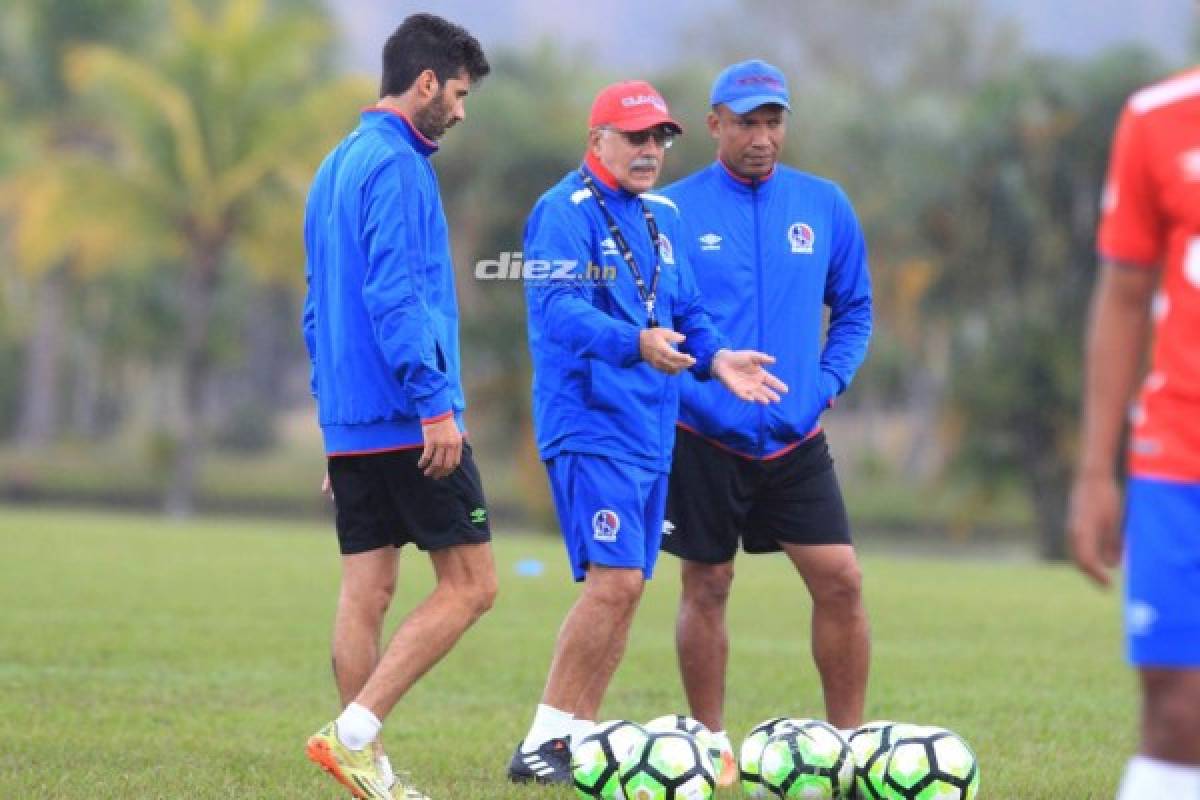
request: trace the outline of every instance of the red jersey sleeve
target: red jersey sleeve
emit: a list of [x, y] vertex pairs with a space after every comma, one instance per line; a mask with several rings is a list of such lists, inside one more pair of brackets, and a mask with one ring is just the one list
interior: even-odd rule
[[1146, 139], [1144, 116], [1136, 112], [1127, 104], [1119, 121], [1115, 135], [1103, 198], [1103, 204], [1098, 234], [1098, 249], [1101, 256], [1110, 260], [1137, 265], [1158, 266], [1164, 255], [1166, 227], [1158, 200], [1150, 163], [1151, 150]]

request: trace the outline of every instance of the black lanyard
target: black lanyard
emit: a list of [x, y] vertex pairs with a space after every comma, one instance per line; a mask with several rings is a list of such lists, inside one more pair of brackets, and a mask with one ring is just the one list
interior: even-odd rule
[[606, 220], [611, 237], [632, 275], [640, 298], [648, 314], [647, 328], [658, 327], [655, 308], [657, 291], [661, 270], [661, 262], [659, 256], [659, 233], [655, 219], [639, 196], [638, 202], [644, 216], [655, 256], [655, 266], [651, 284], [647, 287], [628, 243], [620, 230], [603, 197], [597, 188], [591, 176], [581, 168], [580, 175], [585, 185], [590, 191], [600, 208]]

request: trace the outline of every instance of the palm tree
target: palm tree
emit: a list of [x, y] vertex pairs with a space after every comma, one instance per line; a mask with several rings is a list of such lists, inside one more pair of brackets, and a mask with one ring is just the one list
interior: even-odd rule
[[71, 327], [66, 305], [88, 257], [74, 257], [84, 243], [75, 239], [75, 229], [62, 230], [63, 220], [52, 213], [58, 197], [71, 191], [71, 175], [62, 168], [74, 152], [94, 144], [90, 130], [71, 103], [61, 70], [62, 55], [72, 44], [84, 39], [129, 44], [146, 32], [145, 0], [16, 0], [0, 7], [0, 92], [6, 124], [0, 134], [0, 210], [13, 225], [9, 260], [32, 301], [25, 308], [11, 303], [6, 315], [17, 326], [27, 327], [25, 369], [17, 430], [18, 442], [25, 447], [40, 447], [55, 437], [58, 421], [57, 405], [62, 356]]
[[171, 6], [170, 31], [143, 52], [129, 52], [101, 44], [77, 45], [65, 58], [67, 84], [84, 100], [95, 101], [95, 120], [109, 150], [103, 157], [85, 152], [69, 166], [77, 189], [55, 208], [80, 220], [82, 230], [95, 230], [94, 238], [116, 237], [124, 249], [102, 260], [169, 270], [178, 288], [179, 322], [174, 334], [180, 355], [181, 413], [174, 424], [172, 466], [165, 498], [167, 511], [178, 514], [190, 512], [200, 452], [204, 441], [204, 397], [211, 372], [214, 299], [230, 268], [245, 269], [261, 281], [297, 285], [303, 278], [300, 224], [305, 187], [320, 156], [344, 127], [345, 110], [369, 97], [369, 88], [357, 79], [329, 80], [329, 27], [323, 18], [301, 10], [270, 14], [263, 0], [223, 0], [208, 14], [188, 0], [177, 0]]

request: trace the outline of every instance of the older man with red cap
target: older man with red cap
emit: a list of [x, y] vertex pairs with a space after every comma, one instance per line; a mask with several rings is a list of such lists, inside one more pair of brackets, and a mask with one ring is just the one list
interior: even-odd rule
[[649, 192], [659, 176], [666, 150], [681, 131], [660, 94], [648, 82], [626, 81], [604, 88], [593, 101], [585, 161], [539, 199], [526, 226], [524, 248], [529, 343], [534, 367], [533, 409], [539, 453], [545, 464], [573, 576], [583, 587], [560, 631], [545, 688], [531, 728], [514, 753], [507, 774], [515, 782], [565, 783], [571, 781], [570, 740], [590, 728], [621, 658], [645, 580], [652, 576], [660, 544], [679, 398], [679, 374], [686, 370], [700, 380], [716, 379], [743, 402], [776, 403], [787, 388], [763, 367], [774, 359], [754, 351], [728, 351], [703, 308], [681, 241], [678, 211], [669, 199]]

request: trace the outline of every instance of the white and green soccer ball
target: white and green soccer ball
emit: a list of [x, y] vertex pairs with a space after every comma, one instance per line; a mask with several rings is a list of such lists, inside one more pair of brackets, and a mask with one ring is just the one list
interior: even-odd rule
[[619, 769], [643, 743], [647, 735], [646, 731], [636, 723], [623, 720], [613, 720], [598, 724], [572, 748], [572, 766], [574, 785], [577, 796], [586, 800], [625, 800], [620, 788]]
[[672, 714], [658, 717], [646, 723], [643, 727], [650, 732], [666, 732], [673, 731], [682, 732], [694, 737], [708, 755], [712, 763], [714, 772], [719, 769], [721, 762], [721, 744], [707, 726], [695, 719], [685, 715]]
[[763, 752], [760, 765], [763, 784], [778, 797], [787, 800], [845, 800], [853, 789], [854, 760], [849, 746], [838, 731], [826, 722], [815, 720], [792, 720], [790, 725], [781, 727], [768, 740]]
[[762, 721], [754, 727], [742, 742], [739, 752], [739, 771], [744, 796], [753, 800], [760, 800], [769, 796], [770, 792], [763, 784], [760, 767], [762, 754], [770, 737], [785, 725], [790, 725], [792, 721], [785, 717], [777, 717]]
[[711, 760], [694, 736], [681, 731], [649, 732], [645, 740], [622, 766], [619, 773], [620, 785], [626, 800], [709, 800], [714, 796], [716, 780]]
[[885, 800], [884, 774], [894, 732], [912, 726], [907, 726], [887, 720], [877, 720], [862, 725], [851, 734], [848, 741], [855, 761], [854, 792], [853, 797], [857, 800]]
[[966, 741], [953, 732], [943, 728], [906, 726], [903, 730], [895, 731], [885, 767], [883, 782], [885, 800], [975, 800], [978, 796], [980, 781], [980, 771], [977, 757]]
[[700, 732], [707, 732], [708, 728], [701, 722], [685, 715], [673, 714], [658, 716], [642, 725], [649, 732], [659, 732], [680, 731], [696, 737]]

